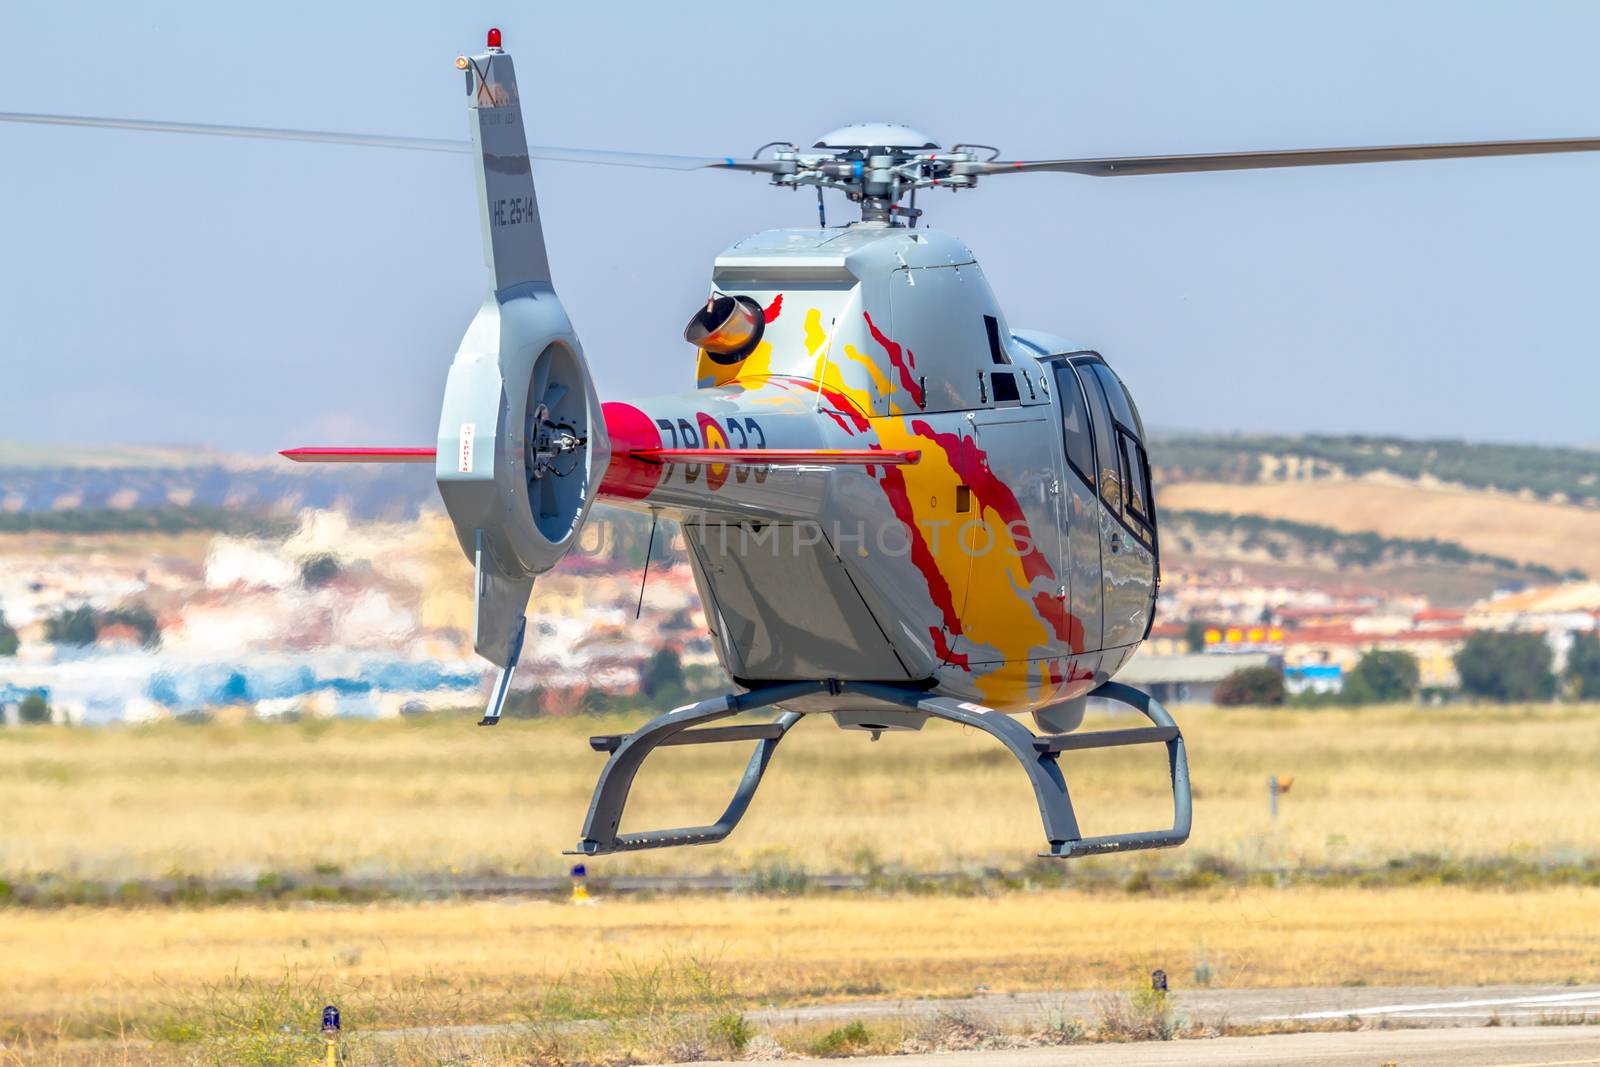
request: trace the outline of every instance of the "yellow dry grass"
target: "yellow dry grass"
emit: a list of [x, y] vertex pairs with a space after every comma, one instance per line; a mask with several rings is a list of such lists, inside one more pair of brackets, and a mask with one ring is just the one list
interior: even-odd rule
[[[564, 874], [602, 757], [587, 749], [587, 733], [625, 728], [641, 719], [509, 721], [490, 731], [454, 716], [417, 722], [328, 722], [96, 729], [29, 728], [0, 731], [0, 878], [31, 880], [45, 874], [112, 881], [186, 873], [218, 878], [336, 869], [347, 876], [498, 872]], [[1073, 862], [1109, 874], [1142, 865], [1186, 865], [1206, 853], [1247, 868], [1376, 864], [1418, 851], [1449, 857], [1571, 858], [1600, 847], [1600, 713], [1593, 705], [1317, 710], [1177, 709], [1189, 742], [1196, 798], [1194, 836], [1183, 850]], [[742, 871], [785, 864], [815, 872], [859, 870], [876, 863], [923, 871], [1023, 868], [1044, 842], [1031, 793], [1014, 760], [987, 736], [942, 724], [873, 741], [820, 719], [802, 723], [783, 744], [744, 824], [722, 845], [596, 859], [595, 874]], [[1086, 832], [1150, 828], [1170, 820], [1164, 750], [1069, 754], [1063, 761]], [[701, 823], [720, 813], [748, 750], [661, 749], [641, 774], [626, 828]], [[1275, 823], [1268, 815], [1266, 779], [1274, 773], [1296, 776]]]
[[1057, 890], [980, 897], [912, 896], [698, 897], [605, 900], [593, 907], [529, 901], [278, 908], [13, 910], [0, 913], [0, 1024], [54, 1023], [68, 1033], [191, 1015], [206, 1003], [206, 986], [256, 978], [272, 983], [287, 973], [348, 1000], [356, 1027], [507, 1021], [600, 1014], [626, 984], [662, 967], [693, 967], [743, 1006], [825, 999], [969, 994], [980, 984], [997, 991], [1118, 986], [1161, 966], [1183, 981], [1202, 960], [1220, 985], [1262, 985], [1600, 981], [1600, 893], [1573, 887], [1503, 894], [1436, 887], [1395, 889], [1255, 888], [1156, 897]]
[[1234, 484], [1191, 482], [1160, 487], [1159, 505], [1170, 510], [1201, 510], [1251, 514], [1334, 527], [1346, 531], [1373, 531], [1388, 537], [1450, 540], [1473, 550], [1522, 562], [1539, 563], [1561, 570], [1575, 568], [1590, 574], [1600, 573], [1600, 510], [1520, 498], [1504, 494], [1367, 479], [1343, 481]]
[[[1181, 977], [1201, 965], [1222, 985], [1600, 981], [1600, 890], [1569, 887], [1484, 891], [1434, 885], [1372, 889], [1252, 885], [1151, 893], [1059, 887], [978, 896], [878, 895], [612, 897], [591, 908], [541, 901], [0, 909], [0, 1031], [37, 1044], [43, 1063], [117, 1062], [123, 1044], [57, 1045], [52, 1036], [188, 1034], [227, 1006], [271, 1000], [298, 1020], [331, 996], [360, 1028], [705, 1011], [713, 987], [715, 1011], [765, 1003], [1117, 985], [1159, 966]], [[638, 720], [509, 722], [490, 732], [461, 716], [415, 721], [0, 731], [0, 875], [125, 879], [182, 871], [213, 876], [337, 867], [348, 875], [486, 871], [560, 873], [600, 761], [582, 737]], [[1196, 836], [1185, 850], [1087, 861], [1118, 883], [1146, 865], [1186, 865], [1209, 853], [1252, 867], [1375, 862], [1421, 850], [1459, 858], [1587, 856], [1600, 840], [1600, 721], [1593, 706], [1295, 711], [1184, 709], [1197, 791]], [[823, 872], [885, 863], [920, 869], [1022, 868], [1040, 843], [1037, 816], [1020, 772], [989, 738], [949, 726], [869, 741], [820, 721], [805, 723], [782, 747], [747, 823], [727, 845], [596, 860], [596, 873], [753, 869], [781, 862]], [[1163, 755], [1154, 749], [1068, 758], [1088, 831], [1153, 826], [1166, 817]], [[696, 822], [719, 810], [743, 754], [678, 748], [641, 781], [641, 822]], [[1276, 825], [1267, 816], [1265, 780], [1273, 772], [1296, 775]], [[160, 1051], [151, 1062], [176, 1062], [203, 1043]]]

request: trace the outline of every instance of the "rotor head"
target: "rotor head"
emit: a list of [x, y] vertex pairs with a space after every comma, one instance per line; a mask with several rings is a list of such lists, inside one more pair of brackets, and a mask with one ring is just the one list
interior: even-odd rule
[[813, 148], [831, 150], [870, 149], [937, 150], [941, 147], [931, 136], [903, 124], [883, 122], [870, 122], [844, 126], [823, 135], [814, 143]]
[[[794, 188], [809, 186], [840, 191], [861, 207], [861, 221], [892, 224], [903, 217], [913, 225], [921, 212], [914, 207], [915, 190], [928, 187], [969, 188], [976, 184], [975, 176], [964, 172], [963, 165], [993, 158], [994, 149], [959, 144], [946, 151], [935, 137], [908, 125], [881, 121], [847, 125], [821, 135], [807, 151], [788, 143], [772, 143], [757, 151], [757, 155], [771, 147], [772, 184]], [[913, 206], [902, 207], [899, 201], [911, 193]]]

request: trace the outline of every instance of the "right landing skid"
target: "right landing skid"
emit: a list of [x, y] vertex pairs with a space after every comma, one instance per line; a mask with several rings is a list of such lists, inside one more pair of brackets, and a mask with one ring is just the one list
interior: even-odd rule
[[[883, 683], [828, 681], [774, 684], [711, 699], [667, 712], [629, 734], [591, 738], [593, 748], [612, 753], [599, 778], [575, 854], [592, 855], [720, 841], [729, 835], [745, 813], [778, 744], [803, 714], [787, 710], [770, 723], [712, 728], [704, 725], [748, 711], [817, 694], [855, 693], [984, 731], [999, 740], [1019, 760], [1034, 790], [1048, 845], [1043, 857], [1065, 858], [1177, 846], [1189, 838], [1192, 804], [1184, 740], [1177, 725], [1159, 701], [1130, 686], [1108, 681], [1089, 695], [1131, 706], [1152, 721], [1147, 727], [1040, 736], [1009, 715], [975, 704]], [[633, 780], [648, 755], [659, 746], [749, 741], [758, 743], [733, 798], [719, 821], [705, 826], [622, 834], [618, 830]], [[1174, 808], [1173, 823], [1169, 829], [1083, 837], [1060, 765], [1061, 753], [1159, 742], [1166, 744]]]

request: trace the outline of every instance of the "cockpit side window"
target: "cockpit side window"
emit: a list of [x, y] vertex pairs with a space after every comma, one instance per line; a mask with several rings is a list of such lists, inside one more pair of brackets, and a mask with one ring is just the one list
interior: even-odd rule
[[1102, 386], [1106, 395], [1114, 419], [1124, 427], [1136, 434], [1142, 439], [1143, 433], [1137, 416], [1132, 407], [1129, 396], [1121, 382], [1107, 365], [1101, 363], [1089, 364]]
[[1143, 443], [1144, 431], [1141, 418], [1126, 387], [1110, 368], [1101, 362], [1091, 365], [1095, 376], [1106, 394], [1115, 425], [1115, 434], [1124, 477], [1124, 504], [1129, 517], [1148, 530], [1154, 530], [1155, 518], [1150, 494], [1148, 459]]
[[1094, 473], [1096, 468], [1088, 411], [1080, 385], [1072, 368], [1066, 364], [1058, 364], [1055, 369], [1056, 390], [1060, 405], [1067, 460], [1070, 468], [1077, 477], [1092, 488], [1095, 483]]
[[1143, 524], [1154, 527], [1153, 511], [1149, 505], [1147, 478], [1147, 468], [1143, 448], [1131, 434], [1118, 430], [1118, 437], [1124, 469], [1127, 473], [1126, 507], [1129, 514]]

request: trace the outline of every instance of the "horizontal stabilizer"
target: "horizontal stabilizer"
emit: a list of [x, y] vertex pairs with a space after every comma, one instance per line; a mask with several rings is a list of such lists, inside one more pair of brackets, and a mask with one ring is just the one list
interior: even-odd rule
[[431, 448], [333, 447], [304, 447], [282, 451], [278, 454], [293, 461], [303, 463], [401, 463], [434, 464], [437, 450]]
[[743, 466], [748, 465], [801, 464], [812, 465], [874, 465], [895, 466], [916, 464], [920, 458], [920, 451], [914, 450], [849, 449], [759, 449], [645, 448], [631, 450], [627, 455], [640, 461], [664, 464], [724, 463]]

